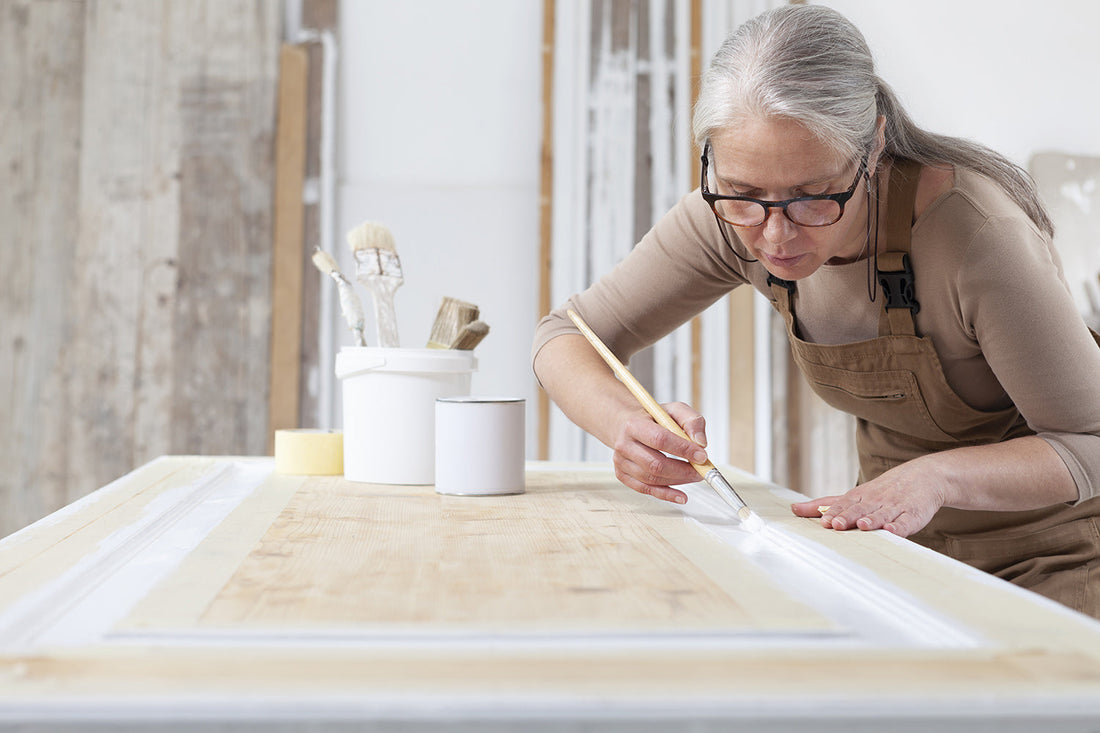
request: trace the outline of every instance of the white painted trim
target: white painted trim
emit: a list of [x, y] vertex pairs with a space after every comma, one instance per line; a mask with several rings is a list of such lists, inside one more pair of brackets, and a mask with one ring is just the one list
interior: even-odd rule
[[100, 541], [95, 550], [44, 586], [20, 599], [0, 616], [0, 649], [6, 654], [29, 653], [45, 647], [86, 645], [102, 641], [112, 626], [145, 597], [149, 590], [177, 565], [272, 472], [273, 459], [258, 461], [220, 461], [192, 482], [166, 490], [151, 503], [142, 517]]

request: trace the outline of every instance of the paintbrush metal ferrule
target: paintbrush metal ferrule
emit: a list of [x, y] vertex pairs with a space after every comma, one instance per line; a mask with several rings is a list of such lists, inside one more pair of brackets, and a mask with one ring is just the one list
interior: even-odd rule
[[748, 505], [740, 498], [732, 487], [716, 468], [711, 468], [704, 476], [704, 481], [722, 497], [729, 505], [738, 511]]
[[763, 520], [748, 507], [717, 468], [711, 468], [704, 476], [704, 481], [728, 504], [736, 511], [738, 517], [745, 529], [754, 532], [759, 531], [763, 526]]

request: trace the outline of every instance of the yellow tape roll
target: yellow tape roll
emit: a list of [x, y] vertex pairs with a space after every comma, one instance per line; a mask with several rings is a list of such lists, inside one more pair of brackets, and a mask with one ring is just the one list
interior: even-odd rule
[[343, 475], [343, 437], [340, 431], [302, 430], [277, 430], [274, 435], [275, 472], [282, 474], [317, 475]]

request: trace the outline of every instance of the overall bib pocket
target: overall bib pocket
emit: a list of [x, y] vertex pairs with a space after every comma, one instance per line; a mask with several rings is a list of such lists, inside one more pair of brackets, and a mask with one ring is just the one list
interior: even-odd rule
[[953, 440], [952, 436], [941, 429], [929, 412], [916, 377], [910, 370], [889, 370], [870, 372], [857, 372], [819, 365], [807, 366], [806, 375], [814, 391], [827, 403], [875, 425], [912, 435], [927, 441], [946, 442]]
[[946, 554], [974, 567], [1058, 601], [1081, 612], [1095, 614], [1099, 611], [1100, 598], [1090, 597], [1088, 579], [1090, 573], [1100, 573], [1100, 560], [1097, 556], [1097, 548], [1100, 544], [1100, 521], [1095, 517], [1085, 517], [1064, 523], [1043, 527], [1026, 526], [1005, 530], [967, 535], [944, 535]]

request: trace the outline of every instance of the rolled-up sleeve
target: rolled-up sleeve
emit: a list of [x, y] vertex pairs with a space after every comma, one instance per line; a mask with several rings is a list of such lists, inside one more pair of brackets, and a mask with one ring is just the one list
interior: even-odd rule
[[[1080, 502], [1100, 495], [1100, 347], [1080, 316], [1059, 269], [1058, 258], [1047, 240], [1033, 228], [1021, 227], [1018, 220], [991, 218], [968, 248], [959, 286], [964, 314], [991, 369], [1032, 430], [1051, 445], [1065, 463], [1078, 488]], [[1018, 247], [1020, 237], [1032, 239]]]

